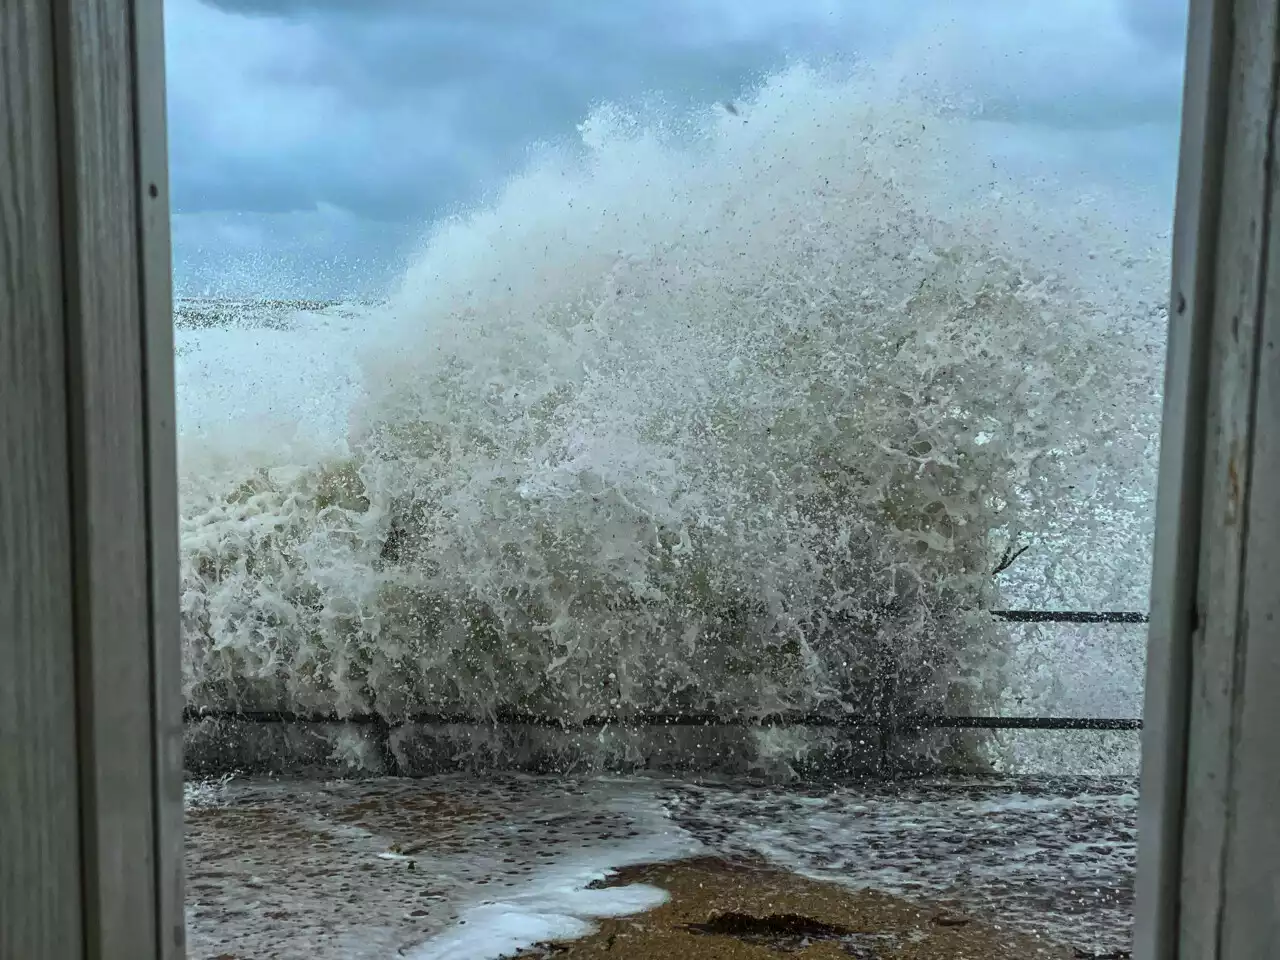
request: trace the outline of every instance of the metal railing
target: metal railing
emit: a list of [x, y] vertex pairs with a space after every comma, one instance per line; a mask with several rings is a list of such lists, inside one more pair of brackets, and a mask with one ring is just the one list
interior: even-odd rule
[[991, 610], [991, 615], [1008, 622], [1025, 623], [1128, 624], [1144, 624], [1149, 622], [1149, 615], [1141, 612], [1123, 611], [1114, 612], [1106, 611], [1051, 611], [1029, 610]]
[[375, 726], [433, 725], [524, 726], [570, 731], [614, 727], [757, 727], [761, 728], [805, 726], [902, 732], [936, 729], [1138, 730], [1142, 725], [1141, 719], [1072, 717], [911, 715], [887, 718], [823, 713], [786, 712], [758, 715], [636, 713], [624, 715], [604, 715], [573, 719], [518, 711], [496, 711], [488, 717], [442, 712], [413, 712], [391, 719], [375, 713], [307, 713], [288, 711], [242, 710], [219, 708], [187, 708], [183, 718], [188, 721], [218, 719], [263, 723], [336, 724]]
[[[1141, 718], [1112, 718], [1040, 716], [968, 716], [891, 713], [872, 717], [854, 714], [789, 711], [761, 714], [665, 713], [640, 712], [621, 715], [601, 715], [574, 719], [514, 710], [499, 710], [485, 717], [445, 712], [411, 712], [393, 719], [374, 713], [302, 712], [197, 708], [186, 708], [184, 721], [221, 720], [256, 723], [320, 724], [348, 724], [372, 727], [385, 748], [392, 729], [408, 725], [525, 726], [566, 731], [610, 728], [681, 727], [808, 727], [870, 731], [876, 733], [882, 771], [894, 770], [893, 741], [897, 734], [939, 729], [974, 730], [1136, 731], [1142, 728]], [[1150, 616], [1142, 612], [1011, 610], [993, 610], [990, 615], [1007, 622], [1029, 624], [1145, 624]]]

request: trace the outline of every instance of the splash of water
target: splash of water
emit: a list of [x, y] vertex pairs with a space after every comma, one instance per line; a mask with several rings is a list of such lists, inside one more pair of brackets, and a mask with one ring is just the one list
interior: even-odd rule
[[[1128, 238], [1087, 201], [996, 178], [978, 145], [980, 126], [955, 112], [856, 77], [797, 67], [772, 78], [734, 110], [655, 119], [601, 107], [581, 127], [581, 143], [548, 148], [489, 205], [437, 227], [389, 302], [353, 318], [314, 317], [274, 336], [281, 354], [310, 347], [313, 378], [271, 413], [300, 429], [289, 444], [263, 437], [245, 382], [270, 347], [263, 331], [224, 330], [224, 356], [246, 359], [228, 382], [255, 441], [236, 439], [232, 423], [192, 411], [183, 442], [183, 612], [186, 697], [194, 704], [400, 712], [426, 708], [485, 715], [507, 706], [572, 716], [645, 710], [879, 709], [879, 678], [891, 672], [901, 705], [967, 707], [999, 697], [1007, 640], [982, 612], [997, 600], [993, 564], [1021, 530], [1113, 535], [1114, 550], [1073, 582], [1098, 591], [1145, 556], [1155, 432], [1163, 276], [1160, 237]], [[358, 346], [360, 377], [346, 366]]]

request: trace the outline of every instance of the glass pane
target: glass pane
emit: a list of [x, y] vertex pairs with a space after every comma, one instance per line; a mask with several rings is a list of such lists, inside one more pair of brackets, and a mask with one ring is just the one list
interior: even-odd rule
[[338, 4], [317, 0], [169, 0], [167, 15], [179, 401], [190, 950], [194, 958], [595, 956], [757, 956], [762, 950], [864, 957], [1120, 955], [1130, 938], [1138, 747], [1185, 12], [1160, 0], [1072, 0], [1058, 5], [684, 0]]

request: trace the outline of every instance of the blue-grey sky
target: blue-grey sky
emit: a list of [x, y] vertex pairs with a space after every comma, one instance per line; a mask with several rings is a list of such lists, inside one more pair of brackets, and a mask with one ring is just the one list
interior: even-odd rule
[[921, 68], [972, 91], [997, 114], [1045, 131], [1107, 131], [1141, 175], [1158, 182], [1171, 176], [1181, 84], [1186, 0], [1059, 0], [1053, 4], [1006, 0], [686, 0], [166, 0], [175, 269], [180, 292], [286, 292], [322, 296], [376, 291], [397, 268], [397, 258], [434, 217], [472, 201], [515, 169], [533, 142], [570, 135], [593, 103], [659, 94], [672, 101], [730, 99], [789, 57], [879, 56], [919, 41]]

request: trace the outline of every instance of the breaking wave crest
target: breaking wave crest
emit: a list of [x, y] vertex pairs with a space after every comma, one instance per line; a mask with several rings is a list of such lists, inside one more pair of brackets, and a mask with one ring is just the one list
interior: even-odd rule
[[[748, 101], [680, 117], [600, 108], [582, 125], [580, 143], [548, 146], [486, 206], [437, 226], [388, 302], [347, 316], [331, 353], [360, 358], [358, 382], [315, 381], [346, 405], [323, 424], [300, 403], [272, 405], [272, 415], [298, 429], [289, 445], [246, 435], [252, 424], [183, 432], [183, 679], [192, 705], [403, 713], [425, 709], [485, 716], [508, 707], [572, 717], [672, 709], [754, 714], [784, 707], [878, 709], [876, 676], [892, 671], [900, 706], [972, 708], [999, 697], [1006, 637], [984, 611], [999, 601], [993, 568], [1020, 533], [1050, 528], [1064, 516], [1116, 532], [1123, 550], [1095, 564], [1099, 590], [1147, 551], [1162, 300], [1161, 237], [1132, 240], [1084, 201], [999, 182], [977, 145], [981, 126], [956, 110], [881, 88], [868, 77], [797, 67], [766, 81]], [[326, 317], [302, 315], [285, 335], [300, 354], [321, 341]], [[1093, 489], [1090, 511], [1081, 513], [1075, 488]]]

